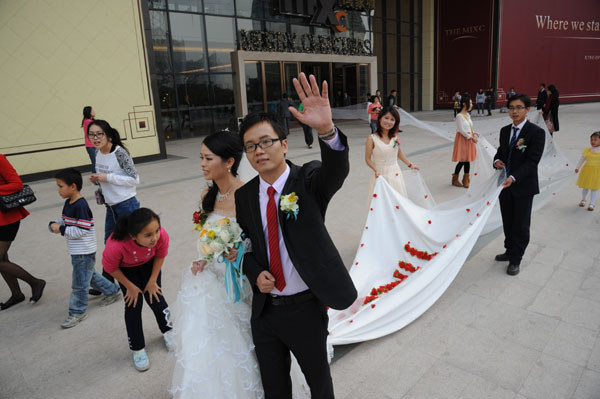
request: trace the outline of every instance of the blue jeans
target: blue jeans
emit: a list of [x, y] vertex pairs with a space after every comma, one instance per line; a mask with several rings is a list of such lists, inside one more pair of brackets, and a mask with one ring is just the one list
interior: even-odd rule
[[72, 277], [72, 291], [70, 296], [69, 311], [70, 315], [80, 314], [86, 311], [88, 304], [88, 286], [94, 288], [100, 291], [106, 295], [114, 294], [119, 288], [118, 284], [112, 283], [95, 271], [95, 253], [83, 255], [71, 255], [73, 268]]
[[104, 242], [106, 242], [114, 230], [117, 221], [119, 217], [126, 216], [132, 212], [141, 207], [139, 203], [135, 196], [122, 202], [114, 205], [106, 205], [107, 213], [106, 211], [105, 225], [105, 229]]
[[371, 133], [374, 134], [377, 130], [377, 120], [371, 120], [370, 123], [371, 129]]
[[96, 173], [95, 165], [96, 161], [96, 148], [94, 147], [86, 147], [86, 150], [90, 158], [91, 162], [92, 169], [92, 173]]

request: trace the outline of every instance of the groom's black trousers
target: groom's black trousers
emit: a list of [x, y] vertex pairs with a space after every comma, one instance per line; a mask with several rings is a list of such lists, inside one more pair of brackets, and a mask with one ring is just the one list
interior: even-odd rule
[[261, 373], [262, 382], [265, 393], [265, 399], [292, 399], [292, 386], [290, 376], [290, 366], [291, 362], [290, 351], [294, 354], [310, 387], [312, 399], [334, 399], [333, 386], [327, 355], [326, 342], [328, 334], [328, 319], [326, 307], [315, 297], [301, 303], [274, 305], [268, 296], [265, 307], [258, 318], [251, 320], [253, 339]]
[[533, 195], [527, 196], [515, 196], [512, 190], [510, 188], [501, 190], [499, 198], [505, 238], [504, 245], [508, 254], [510, 263], [520, 265], [523, 256], [530, 240], [530, 230]]

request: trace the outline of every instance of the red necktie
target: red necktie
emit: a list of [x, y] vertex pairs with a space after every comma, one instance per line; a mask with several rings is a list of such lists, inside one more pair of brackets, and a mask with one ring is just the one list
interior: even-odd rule
[[269, 186], [267, 193], [269, 197], [267, 205], [267, 216], [268, 238], [268, 242], [270, 258], [270, 271], [275, 279], [275, 287], [282, 292], [286, 285], [285, 278], [283, 273], [279, 245], [278, 221], [276, 203], [274, 198], [275, 190], [272, 186]]

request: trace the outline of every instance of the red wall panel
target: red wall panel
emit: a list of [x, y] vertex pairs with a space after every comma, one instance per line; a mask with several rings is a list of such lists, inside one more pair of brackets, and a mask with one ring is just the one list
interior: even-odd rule
[[561, 103], [579, 101], [600, 101], [600, 0], [579, 0], [571, 2], [560, 0], [505, 0], [501, 2], [498, 83], [498, 90], [506, 92], [513, 85], [517, 92], [527, 93], [535, 100], [540, 82], [555, 84], [560, 93]]
[[477, 90], [481, 88], [485, 90], [492, 85], [492, 66], [495, 0], [466, 0], [458, 1], [437, 0], [437, 30], [436, 107], [452, 107], [452, 97], [456, 91], [469, 92], [474, 100]]

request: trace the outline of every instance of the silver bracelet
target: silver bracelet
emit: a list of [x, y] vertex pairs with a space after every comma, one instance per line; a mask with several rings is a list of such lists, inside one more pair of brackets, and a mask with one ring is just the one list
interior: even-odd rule
[[337, 132], [337, 127], [334, 125], [331, 131], [328, 132], [324, 134], [318, 134], [318, 137], [323, 140], [329, 139], [330, 138], [334, 136]]

